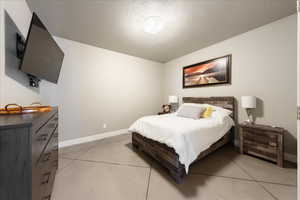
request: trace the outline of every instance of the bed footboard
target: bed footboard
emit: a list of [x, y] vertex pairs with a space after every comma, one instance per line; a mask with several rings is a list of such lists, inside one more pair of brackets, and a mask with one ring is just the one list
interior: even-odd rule
[[[169, 173], [176, 183], [182, 183], [183, 179], [186, 174], [185, 170], [185, 166], [179, 162], [179, 158], [178, 155], [173, 148], [169, 147], [166, 145], [156, 141], [147, 138], [138, 133], [134, 132], [132, 134], [132, 145], [137, 149], [141, 151], [145, 152], [161, 164], [165, 168], [169, 171]], [[194, 162], [195, 162], [203, 158], [231, 141], [231, 131], [227, 132], [221, 139], [212, 145], [206, 150], [200, 153], [198, 157]]]

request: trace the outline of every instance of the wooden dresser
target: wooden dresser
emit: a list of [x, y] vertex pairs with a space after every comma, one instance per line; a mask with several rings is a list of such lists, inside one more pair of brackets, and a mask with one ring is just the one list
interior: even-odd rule
[[274, 127], [263, 125], [251, 124], [245, 123], [240, 125], [240, 153], [245, 153], [266, 159], [277, 163], [278, 166], [283, 167], [283, 156], [284, 158], [283, 146], [284, 134], [286, 131], [285, 129], [278, 127]]
[[56, 107], [51, 112], [30, 114], [0, 116], [0, 200], [50, 200], [52, 191], [53, 184], [58, 164], [58, 111]]

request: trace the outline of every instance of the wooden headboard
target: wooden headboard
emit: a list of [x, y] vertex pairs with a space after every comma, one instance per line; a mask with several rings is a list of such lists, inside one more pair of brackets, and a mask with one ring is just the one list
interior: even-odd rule
[[182, 97], [183, 103], [194, 103], [205, 104], [209, 104], [225, 108], [226, 109], [231, 110], [232, 112], [231, 116], [236, 123], [237, 119], [237, 114], [235, 102], [235, 98], [230, 96], [226, 96], [222, 97]]

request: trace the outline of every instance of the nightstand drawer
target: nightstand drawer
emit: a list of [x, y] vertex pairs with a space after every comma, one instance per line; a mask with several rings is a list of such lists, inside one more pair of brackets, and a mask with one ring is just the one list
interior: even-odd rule
[[242, 129], [246, 132], [249, 132], [254, 134], [258, 136], [262, 136], [267, 137], [271, 139], [273, 139], [277, 137], [277, 134], [273, 132], [269, 131], [264, 131], [259, 129], [249, 128], [244, 128]]
[[245, 141], [249, 141], [254, 142], [261, 144], [266, 145], [273, 147], [277, 147], [277, 140], [278, 140], [276, 135], [272, 136], [271, 136], [264, 134], [257, 134], [256, 132], [252, 132], [244, 131], [243, 136]]
[[245, 153], [260, 157], [276, 162], [277, 160], [277, 155], [275, 150], [269, 149], [261, 148], [261, 146], [252, 146], [245, 143], [243, 148]]
[[277, 150], [277, 147], [273, 147], [269, 145], [259, 144], [255, 142], [246, 140], [244, 142], [244, 147], [250, 147], [254, 149], [256, 149], [260, 151], [264, 151], [272, 154], [276, 154]]

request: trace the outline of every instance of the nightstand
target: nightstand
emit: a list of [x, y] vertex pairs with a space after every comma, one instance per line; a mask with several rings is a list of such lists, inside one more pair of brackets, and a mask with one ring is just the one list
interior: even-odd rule
[[240, 152], [241, 154], [245, 153], [269, 160], [275, 162], [278, 166], [283, 167], [283, 159], [284, 155], [283, 150], [283, 144], [285, 129], [279, 127], [275, 127], [255, 124], [244, 123], [240, 125]]

